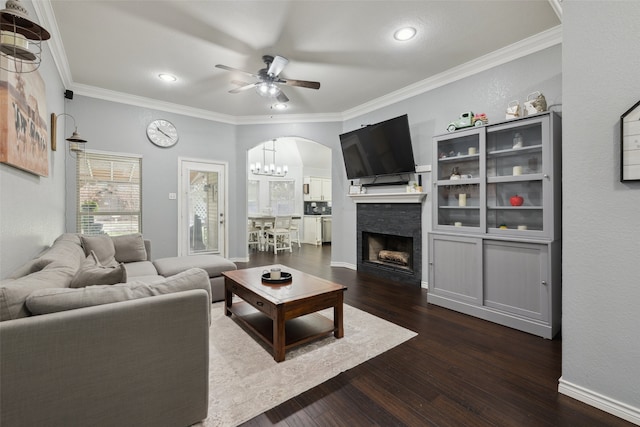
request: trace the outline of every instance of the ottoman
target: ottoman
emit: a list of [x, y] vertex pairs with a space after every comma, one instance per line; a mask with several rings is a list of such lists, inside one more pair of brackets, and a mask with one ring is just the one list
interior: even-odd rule
[[221, 273], [225, 271], [236, 270], [237, 266], [232, 262], [218, 255], [196, 255], [192, 256], [187, 256], [160, 258], [153, 261], [154, 266], [160, 275], [166, 277], [174, 275], [192, 268], [200, 268], [204, 270], [208, 273], [211, 285], [212, 302], [224, 300], [224, 278]]

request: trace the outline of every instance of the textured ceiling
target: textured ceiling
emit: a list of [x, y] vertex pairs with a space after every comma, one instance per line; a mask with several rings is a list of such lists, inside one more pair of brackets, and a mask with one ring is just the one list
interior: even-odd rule
[[[547, 0], [471, 1], [128, 1], [113, 0], [69, 1], [50, 0], [49, 7], [61, 40], [68, 67], [68, 86], [80, 93], [105, 92], [137, 97], [235, 117], [287, 114], [317, 115], [343, 113], [461, 65], [558, 26], [560, 20]], [[231, 80], [253, 83], [254, 78], [215, 68], [217, 63], [255, 73], [264, 66], [261, 57], [266, 54], [285, 56], [290, 61], [281, 74], [284, 78], [321, 81], [320, 90], [284, 86], [289, 108], [283, 114], [272, 110], [273, 99], [260, 97], [253, 89], [232, 95], [228, 91], [237, 87]], [[395, 41], [392, 36], [395, 29], [408, 25], [418, 28], [418, 37], [406, 42]], [[162, 82], [156, 75], [164, 72], [174, 74], [179, 79], [173, 83]]]

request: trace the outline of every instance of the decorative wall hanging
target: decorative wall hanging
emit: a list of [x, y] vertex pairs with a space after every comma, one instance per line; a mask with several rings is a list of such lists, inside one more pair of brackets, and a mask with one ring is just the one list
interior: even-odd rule
[[640, 100], [635, 105], [628, 110], [621, 116], [620, 123], [621, 127], [620, 131], [621, 141], [621, 182], [630, 181], [640, 181]]
[[[0, 70], [0, 120], [3, 124], [0, 128], [0, 162], [7, 164], [41, 176], [48, 176], [49, 159], [46, 100], [45, 84], [39, 73], [35, 71], [30, 73], [12, 73], [5, 70]], [[6, 61], [9, 59], [2, 57], [0, 61]]]

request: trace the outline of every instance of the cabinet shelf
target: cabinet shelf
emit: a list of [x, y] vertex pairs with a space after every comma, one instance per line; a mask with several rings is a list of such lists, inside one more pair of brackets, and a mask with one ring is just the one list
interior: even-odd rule
[[462, 154], [457, 156], [443, 157], [438, 159], [438, 162], [443, 163], [454, 162], [458, 161], [471, 160], [478, 160], [479, 158], [479, 154], [469, 155], [462, 155]]
[[481, 208], [478, 206], [461, 206], [453, 205], [449, 206], [445, 205], [440, 206], [441, 209], [445, 209], [464, 210], [470, 210], [468, 209], [477, 210]]
[[456, 186], [469, 185], [480, 184], [481, 180], [478, 178], [467, 178], [469, 179], [447, 180], [441, 180], [437, 181], [437, 185], [440, 186]]
[[519, 211], [528, 210], [541, 210], [544, 208], [541, 206], [487, 206], [487, 209], [494, 210], [521, 210]]
[[514, 175], [496, 176], [487, 176], [487, 184], [500, 183], [518, 182], [533, 181], [540, 181], [544, 178], [544, 174], [537, 173], [535, 174], [528, 174], [513, 176]]
[[498, 157], [518, 155], [524, 154], [532, 152], [538, 152], [542, 150], [542, 144], [538, 145], [534, 145], [525, 147], [508, 149], [491, 151], [487, 151], [487, 157]]

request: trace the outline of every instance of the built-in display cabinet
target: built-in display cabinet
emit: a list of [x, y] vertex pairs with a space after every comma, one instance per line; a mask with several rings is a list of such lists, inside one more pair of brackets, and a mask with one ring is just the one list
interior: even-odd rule
[[561, 119], [556, 113], [547, 112], [528, 117], [436, 136], [433, 141], [433, 231], [429, 237], [429, 302], [512, 327], [547, 338], [552, 338], [560, 329], [561, 284], [560, 279], [561, 197]]

